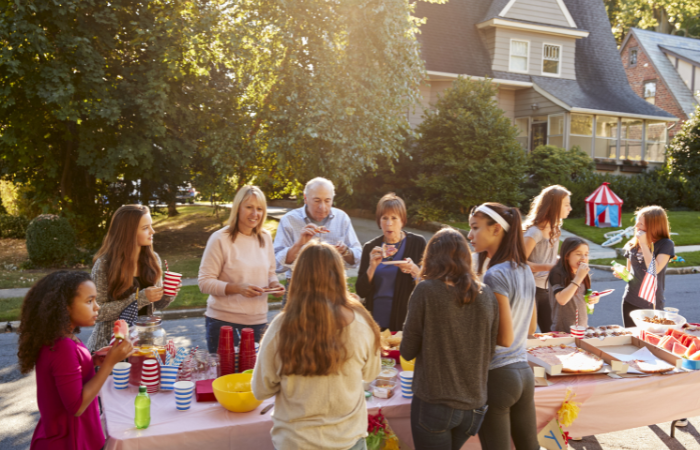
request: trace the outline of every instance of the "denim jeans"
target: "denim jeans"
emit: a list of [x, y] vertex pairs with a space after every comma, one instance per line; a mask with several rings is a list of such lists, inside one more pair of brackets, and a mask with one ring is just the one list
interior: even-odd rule
[[468, 438], [477, 434], [479, 430], [488, 407], [486, 405], [478, 409], [470, 410], [455, 409], [445, 405], [425, 402], [414, 395], [411, 406], [411, 429], [416, 450], [445, 450], [450, 449], [457, 450], [461, 448]]
[[260, 342], [262, 336], [267, 328], [267, 324], [251, 325], [236, 324], [218, 320], [205, 316], [206, 339], [209, 353], [216, 353], [218, 350], [220, 331], [222, 326], [231, 326], [234, 330], [233, 334], [234, 342], [234, 346], [239, 346], [239, 335], [236, 330], [240, 331], [244, 328], [251, 328], [254, 330], [255, 342]]

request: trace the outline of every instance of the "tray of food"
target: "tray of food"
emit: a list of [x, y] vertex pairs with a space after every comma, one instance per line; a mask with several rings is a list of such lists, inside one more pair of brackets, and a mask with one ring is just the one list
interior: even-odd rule
[[393, 332], [386, 330], [380, 333], [381, 356], [394, 359], [397, 364], [400, 364], [400, 346], [402, 338], [402, 331]]
[[555, 376], [606, 373], [611, 371], [610, 367], [605, 365], [603, 359], [583, 349], [578, 347], [573, 343], [568, 344], [562, 343], [560, 344], [535, 346], [527, 348], [528, 360], [544, 368], [548, 375]]
[[[602, 341], [596, 339], [582, 340], [580, 344], [582, 348], [600, 357], [605, 361], [613, 366], [613, 370], [617, 372], [626, 372], [652, 374], [671, 372], [681, 368], [682, 363], [679, 357], [633, 336], [627, 336], [609, 337]], [[620, 369], [620, 363], [627, 365], [629, 370]]]
[[619, 325], [605, 325], [597, 327], [589, 326], [584, 333], [584, 339], [588, 339], [597, 338], [603, 339], [607, 337], [614, 337], [628, 335], [633, 335], [632, 332]]
[[569, 333], [554, 331], [556, 332], [539, 333], [535, 333], [528, 339], [538, 339], [543, 341], [545, 340], [563, 338], [570, 338], [573, 336]]

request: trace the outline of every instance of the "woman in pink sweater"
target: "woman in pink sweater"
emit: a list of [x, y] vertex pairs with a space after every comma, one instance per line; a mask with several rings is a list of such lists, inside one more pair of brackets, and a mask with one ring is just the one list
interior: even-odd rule
[[[267, 290], [276, 289], [275, 296], [280, 297], [284, 294], [284, 288], [279, 282], [275, 273], [276, 266], [271, 235], [268, 231], [263, 229], [266, 218], [266, 199], [261, 190], [254, 186], [245, 186], [239, 190], [234, 199], [228, 225], [212, 234], [208, 241], [200, 266], [198, 280], [200, 291], [205, 294], [209, 294], [205, 315], [207, 344], [209, 352], [214, 354], [218, 349], [219, 333], [221, 326], [231, 326], [236, 329], [251, 328], [255, 331], [255, 341], [259, 342], [267, 326]], [[238, 345], [238, 333], [234, 333], [235, 345]]]
[[[31, 442], [31, 450], [98, 450], [104, 446], [105, 440], [100, 421], [98, 403], [96, 397], [116, 363], [128, 357], [134, 350], [129, 340], [116, 343], [102, 361], [94, 360], [87, 349], [76, 336], [80, 327], [94, 326], [99, 308], [96, 301], [96, 288], [88, 273], [75, 271], [59, 271], [50, 274], [33, 286], [25, 297], [22, 306], [18, 356], [21, 372], [26, 374], [36, 367], [37, 399], [40, 417]], [[99, 372], [95, 373], [94, 365], [101, 365]]]

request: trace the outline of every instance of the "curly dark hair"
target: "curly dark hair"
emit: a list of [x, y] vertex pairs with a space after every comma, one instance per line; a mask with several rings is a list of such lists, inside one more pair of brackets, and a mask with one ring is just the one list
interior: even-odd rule
[[[21, 313], [21, 321], [18, 332], [19, 336], [18, 356], [21, 373], [26, 374], [34, 369], [41, 348], [46, 345], [52, 346], [58, 338], [66, 336], [72, 331], [70, 317], [67, 307], [71, 305], [81, 284], [92, 279], [88, 272], [63, 270], [51, 273], [36, 283], [28, 292], [24, 298]], [[73, 331], [78, 334], [79, 329]]]

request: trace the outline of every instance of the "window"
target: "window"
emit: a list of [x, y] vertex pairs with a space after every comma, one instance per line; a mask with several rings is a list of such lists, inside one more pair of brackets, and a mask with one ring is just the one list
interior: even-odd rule
[[605, 158], [616, 159], [617, 157], [618, 117], [600, 116], [596, 116], [595, 137], [595, 143], [594, 156], [598, 158]]
[[561, 51], [561, 46], [557, 45], [547, 44], [543, 44], [543, 60], [542, 73], [546, 74], [559, 76], [561, 64], [560, 65]]
[[656, 81], [648, 81], [644, 82], [644, 99], [648, 102], [652, 104], [655, 104], [656, 85]]
[[562, 148], [564, 147], [563, 137], [564, 131], [564, 117], [563, 113], [558, 115], [552, 115], [548, 117], [548, 145], [553, 145]]
[[527, 72], [529, 63], [529, 41], [511, 40], [510, 57], [509, 70], [515, 72]]
[[575, 114], [571, 114], [570, 132], [569, 143], [570, 148], [577, 146], [584, 152], [590, 155], [592, 146], [593, 136], [593, 115]]
[[621, 125], [620, 158], [636, 161], [640, 161], [642, 158], [642, 140], [643, 124], [642, 120], [637, 119], [621, 118]]
[[520, 143], [524, 150], [528, 151], [529, 133], [529, 117], [515, 119], [515, 124], [518, 129], [519, 133], [517, 139], [519, 143]]
[[666, 123], [664, 122], [647, 121], [646, 126], [646, 132], [645, 143], [646, 145], [645, 160], [655, 162], [664, 162], [665, 148], [667, 136], [667, 132]]
[[629, 50], [629, 54], [628, 65], [631, 66], [636, 66], [637, 62], [637, 55], [638, 51], [637, 48], [632, 48]]

